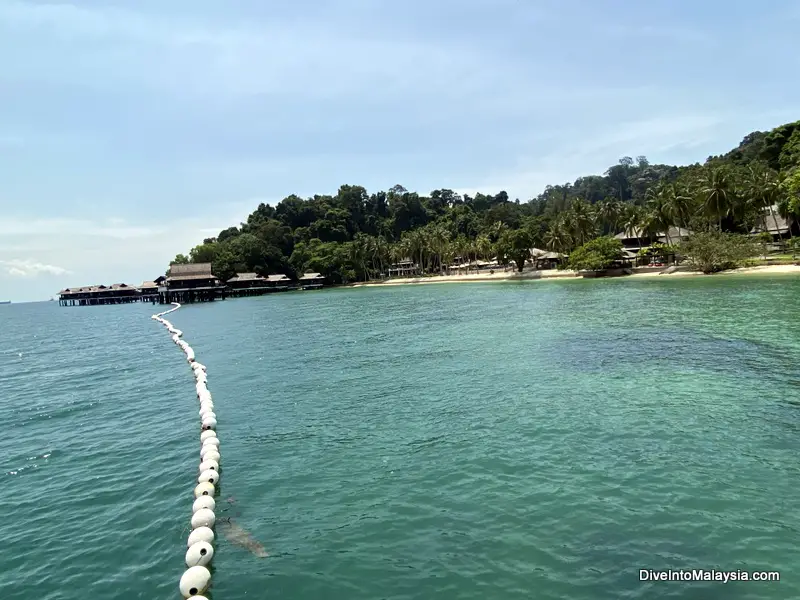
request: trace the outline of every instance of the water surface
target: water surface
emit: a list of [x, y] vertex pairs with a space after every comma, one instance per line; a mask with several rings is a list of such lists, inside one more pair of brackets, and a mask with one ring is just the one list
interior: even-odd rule
[[[237, 500], [228, 512], [266, 546], [272, 557], [261, 560], [221, 540], [215, 558], [213, 600], [253, 597], [356, 599], [662, 598], [743, 599], [798, 597], [797, 559], [800, 428], [800, 278], [714, 276], [707, 278], [483, 283], [333, 290], [284, 294], [185, 307], [169, 316], [206, 365], [219, 419], [224, 462], [220, 498]], [[7, 418], [0, 467], [6, 512], [0, 579], [3, 600], [177, 597], [196, 473], [199, 425], [191, 370], [147, 305], [71, 308], [44, 304], [0, 306], [0, 413]], [[781, 570], [781, 583], [640, 583], [638, 569], [699, 568]]]

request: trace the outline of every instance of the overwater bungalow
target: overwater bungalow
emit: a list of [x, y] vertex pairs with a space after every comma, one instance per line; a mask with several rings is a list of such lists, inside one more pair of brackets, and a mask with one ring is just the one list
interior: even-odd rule
[[140, 301], [141, 295], [138, 289], [125, 283], [118, 284], [76, 287], [64, 289], [59, 292], [59, 306], [86, 306], [120, 304], [125, 304]]
[[141, 301], [149, 301], [154, 303], [158, 301], [159, 284], [154, 281], [144, 281], [139, 287], [139, 292], [141, 296]]
[[300, 289], [304, 290], [315, 289], [319, 289], [323, 287], [324, 280], [325, 278], [319, 273], [314, 273], [308, 272], [299, 278]]
[[267, 276], [267, 285], [271, 291], [284, 291], [293, 289], [292, 280], [284, 274], [271, 274]]
[[159, 302], [163, 304], [172, 302], [189, 303], [200, 301], [212, 301], [219, 298], [226, 299], [226, 287], [212, 274], [212, 263], [191, 263], [189, 264], [171, 264], [165, 281], [166, 285], [160, 288], [159, 295]]
[[266, 293], [268, 289], [267, 279], [256, 273], [237, 273], [235, 276], [227, 280], [227, 284], [230, 289], [231, 296], [236, 297], [260, 295]]

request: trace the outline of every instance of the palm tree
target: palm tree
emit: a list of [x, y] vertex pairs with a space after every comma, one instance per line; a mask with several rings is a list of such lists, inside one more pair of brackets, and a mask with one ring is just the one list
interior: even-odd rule
[[545, 244], [549, 250], [562, 253], [566, 253], [572, 247], [573, 241], [568, 228], [562, 219], [559, 218], [553, 221], [545, 235]]
[[754, 210], [759, 215], [764, 232], [769, 232], [768, 214], [770, 223], [776, 223], [775, 212], [775, 206], [779, 204], [783, 197], [784, 188], [782, 184], [785, 176], [776, 172], [765, 165], [755, 164], [749, 166], [744, 186], [744, 190]]
[[504, 222], [500, 221], [495, 221], [489, 229], [489, 234], [493, 241], [498, 241], [507, 230], [508, 232], [508, 226]]
[[484, 234], [479, 236], [476, 241], [476, 246], [480, 255], [483, 259], [488, 261], [492, 258], [494, 251], [494, 245], [491, 240], [488, 236]]
[[641, 247], [641, 240], [642, 224], [643, 220], [641, 210], [637, 207], [633, 205], [628, 205], [623, 213], [621, 222], [625, 235], [629, 237], [635, 237]]
[[736, 201], [735, 189], [728, 170], [723, 167], [714, 167], [706, 170], [701, 177], [699, 193], [707, 218], [716, 220], [720, 231], [722, 230], [722, 221], [730, 215]]
[[646, 221], [648, 226], [644, 228], [649, 235], [657, 234], [663, 231], [667, 239], [667, 243], [671, 244], [670, 229], [674, 224], [668, 193], [665, 187], [659, 186], [658, 191], [648, 200], [647, 205]]
[[575, 200], [566, 214], [566, 222], [574, 239], [578, 245], [582, 245], [588, 241], [596, 232], [597, 226], [595, 214], [591, 206], [587, 203], [580, 200]]
[[615, 233], [616, 231], [617, 223], [620, 217], [621, 210], [621, 206], [619, 202], [611, 198], [609, 198], [598, 204], [597, 215], [604, 225], [608, 225], [609, 231]]
[[687, 189], [672, 182], [665, 190], [665, 201], [674, 224], [679, 228], [686, 229], [693, 212], [693, 198]]

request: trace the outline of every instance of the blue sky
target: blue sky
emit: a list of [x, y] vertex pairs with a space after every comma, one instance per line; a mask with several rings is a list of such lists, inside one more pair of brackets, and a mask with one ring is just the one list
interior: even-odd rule
[[72, 3], [0, 0], [0, 300], [44, 300], [65, 286], [121, 282], [136, 284], [162, 273], [170, 259], [223, 228], [240, 222], [260, 202], [276, 202], [290, 194], [334, 193], [341, 183], [362, 184], [371, 191], [399, 184], [424, 193], [444, 186], [461, 191], [505, 191], [523, 201], [541, 192], [545, 185], [603, 171], [622, 156], [644, 154], [653, 162], [692, 163], [735, 146], [746, 133], [800, 118], [800, 41], [800, 5], [797, 1], [573, 0], [407, 0], [403, 3], [362, 0], [229, 1], [207, 0], [84, 0]]

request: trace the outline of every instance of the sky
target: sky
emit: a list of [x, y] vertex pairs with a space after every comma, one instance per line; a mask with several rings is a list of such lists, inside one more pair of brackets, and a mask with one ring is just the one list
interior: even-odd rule
[[691, 0], [406, 0], [397, 3], [374, 0], [135, 0], [54, 2], [0, 0], [0, 300], [47, 300], [64, 287], [125, 282], [136, 285], [163, 273], [173, 256], [240, 222], [262, 202], [275, 204], [288, 195], [334, 194], [341, 184], [358, 184], [373, 192], [398, 184], [424, 194], [441, 187], [471, 193], [504, 191], [525, 202], [547, 186], [603, 172], [623, 156], [646, 155], [651, 162], [690, 164], [735, 147], [746, 134], [800, 118], [800, 1]]

